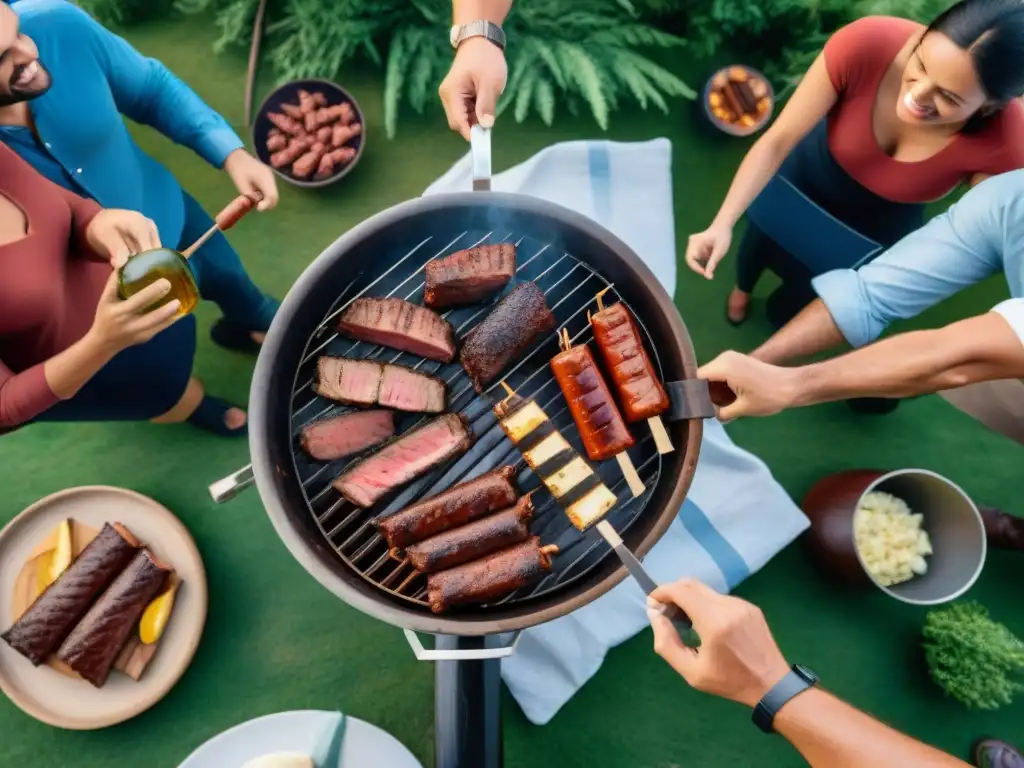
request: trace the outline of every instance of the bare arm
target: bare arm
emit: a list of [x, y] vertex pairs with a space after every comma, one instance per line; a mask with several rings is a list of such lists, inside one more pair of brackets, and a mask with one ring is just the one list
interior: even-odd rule
[[751, 353], [751, 356], [759, 360], [777, 365], [796, 359], [809, 356], [845, 343], [845, 338], [823, 301], [818, 297], [781, 329]]
[[820, 689], [812, 689], [798, 695], [779, 710], [774, 722], [776, 730], [795, 747], [813, 768], [861, 768], [865, 766], [899, 765], [920, 768], [962, 768], [966, 763], [889, 727]]
[[453, 23], [458, 25], [480, 20], [490, 21], [499, 25], [503, 23], [511, 9], [513, 0], [453, 0]]
[[853, 397], [874, 396], [903, 397], [957, 388], [981, 381], [1024, 377], [1024, 344], [1006, 319], [996, 311], [938, 329], [900, 334], [828, 361], [793, 369], [795, 390], [792, 405], [808, 405]]
[[835, 105], [838, 95], [830, 79], [823, 54], [819, 54], [792, 95], [786, 106], [772, 125], [751, 147], [738, 169], [727, 194], [711, 226], [730, 230], [775, 174], [790, 152]]

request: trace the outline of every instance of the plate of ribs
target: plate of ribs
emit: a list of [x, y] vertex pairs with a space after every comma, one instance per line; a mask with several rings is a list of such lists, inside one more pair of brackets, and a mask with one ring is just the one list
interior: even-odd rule
[[260, 160], [271, 167], [280, 177], [297, 186], [318, 187], [333, 183], [351, 171], [362, 154], [364, 143], [364, 120], [359, 106], [347, 91], [337, 84], [327, 81], [311, 79], [286, 83], [269, 94], [257, 112], [253, 127], [253, 145]]
[[163, 698], [188, 667], [200, 640], [207, 613], [206, 573], [195, 543], [181, 522], [162, 505], [136, 492], [102, 485], [68, 489], [42, 499], [11, 521], [0, 533], [0, 688], [22, 710], [45, 723], [66, 729], [87, 730], [110, 726], [136, 716]]

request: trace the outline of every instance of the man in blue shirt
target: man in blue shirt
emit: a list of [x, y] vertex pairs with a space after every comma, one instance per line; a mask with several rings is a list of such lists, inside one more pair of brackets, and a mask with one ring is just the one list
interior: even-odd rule
[[[913, 317], [962, 289], [1000, 272], [1006, 276], [1011, 298], [983, 316], [922, 335], [908, 333], [843, 358], [827, 371], [847, 377], [843, 391], [898, 396], [945, 389], [948, 400], [993, 428], [1024, 444], [1024, 372], [1013, 367], [1020, 361], [1006, 361], [1005, 339], [1024, 339], [1024, 169], [992, 177], [970, 190], [958, 203], [858, 270], [838, 270], [816, 277], [813, 284], [819, 297], [751, 355], [758, 360], [778, 364], [847, 343], [860, 348], [877, 339], [888, 325], [898, 319]], [[974, 356], [969, 360], [957, 360], [951, 367], [952, 379], [913, 379], [925, 373], [913, 365], [936, 365], [960, 343], [968, 345], [955, 352]]]
[[[49, 179], [106, 207], [140, 211], [155, 222], [162, 244], [181, 251], [212, 226], [212, 220], [167, 169], [145, 154], [131, 137], [121, 116], [152, 127], [177, 143], [189, 147], [215, 167], [226, 170], [240, 193], [261, 193], [260, 210], [270, 210], [279, 198], [273, 172], [244, 149], [242, 142], [230, 126], [160, 62], [143, 56], [124, 40], [110, 32], [73, 4], [63, 0], [20, 0], [12, 6], [0, 5], [0, 37], [6, 48], [0, 51], [0, 139]], [[218, 233], [190, 259], [202, 296], [219, 304], [224, 316], [213, 328], [213, 341], [232, 349], [255, 352], [278, 306], [254, 285], [227, 239]]]

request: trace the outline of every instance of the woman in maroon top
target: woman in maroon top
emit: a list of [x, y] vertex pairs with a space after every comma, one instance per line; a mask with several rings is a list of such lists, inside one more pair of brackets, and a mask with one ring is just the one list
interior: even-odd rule
[[0, 434], [32, 421], [121, 420], [191, 421], [221, 433], [238, 434], [241, 425], [225, 423], [220, 401], [204, 397], [200, 385], [191, 376], [195, 344], [195, 320], [191, 315], [176, 320], [177, 300], [147, 313], [144, 309], [166, 294], [171, 285], [164, 279], [125, 301], [118, 299], [115, 269], [132, 253], [160, 246], [155, 224], [139, 213], [104, 209], [47, 180], [7, 147], [0, 145]]
[[[961, 0], [926, 27], [901, 18], [875, 16], [860, 19], [836, 31], [812, 65], [775, 122], [748, 151], [710, 228], [690, 237], [685, 257], [690, 268], [709, 279], [729, 249], [733, 226], [777, 171], [818, 205], [859, 232], [887, 247], [922, 224], [924, 204], [942, 198], [963, 183], [974, 184], [988, 176], [1024, 167], [1024, 106], [1016, 99], [1024, 93], [1024, 5], [1018, 0]], [[810, 270], [749, 223], [738, 252], [738, 280], [729, 298], [727, 316], [735, 325], [745, 320], [751, 291], [765, 267], [780, 275], [784, 286], [769, 299], [769, 319], [780, 326], [814, 298]]]

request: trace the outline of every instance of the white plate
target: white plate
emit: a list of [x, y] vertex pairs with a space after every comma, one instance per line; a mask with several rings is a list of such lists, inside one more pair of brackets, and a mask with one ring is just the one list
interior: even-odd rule
[[13, 519], [0, 533], [0, 625], [5, 629], [11, 625], [13, 588], [17, 577], [34, 548], [62, 521], [69, 518], [99, 529], [106, 522], [120, 522], [183, 578], [169, 623], [150, 664], [139, 682], [113, 670], [104, 687], [97, 689], [84, 680], [66, 676], [45, 665], [36, 667], [5, 643], [0, 641], [0, 689], [22, 710], [45, 723], [66, 729], [87, 730], [110, 726], [136, 716], [162, 699], [187, 669], [199, 644], [207, 614], [207, 585], [204, 567], [196, 545], [184, 525], [167, 509], [150, 498], [129, 490], [105, 486], [88, 486], [64, 490], [40, 500]]
[[[209, 740], [189, 756], [178, 768], [240, 768], [248, 761], [264, 755], [282, 752], [296, 752], [308, 754], [316, 748], [325, 733], [333, 724], [336, 713], [312, 710], [277, 713], [257, 718], [234, 727]], [[340, 761], [337, 765], [317, 768], [423, 768], [422, 764], [394, 737], [377, 727], [354, 717], [347, 717], [345, 733]]]

